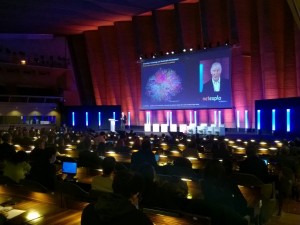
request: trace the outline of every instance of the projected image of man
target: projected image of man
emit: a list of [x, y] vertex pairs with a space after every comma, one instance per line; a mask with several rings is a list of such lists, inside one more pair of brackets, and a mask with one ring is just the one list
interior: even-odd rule
[[222, 76], [222, 67], [221, 63], [217, 62], [214, 62], [211, 66], [210, 72], [211, 74], [211, 79], [204, 84], [203, 87], [203, 95], [209, 97], [214, 97], [216, 96], [221, 97], [222, 101], [223, 100], [227, 98], [230, 91], [230, 80]]

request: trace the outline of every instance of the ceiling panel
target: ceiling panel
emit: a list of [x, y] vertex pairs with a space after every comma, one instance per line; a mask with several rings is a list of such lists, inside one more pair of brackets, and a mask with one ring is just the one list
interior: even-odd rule
[[179, 0], [39, 0], [41, 1], [31, 0], [22, 1], [18, 0], [0, 0], [0, 33], [27, 34], [25, 33], [40, 34], [45, 34], [66, 35], [82, 33], [83, 31], [96, 29], [100, 26], [112, 25], [115, 21], [126, 20], [130, 20], [134, 16], [142, 14], [149, 11], [177, 3], [183, 1]]

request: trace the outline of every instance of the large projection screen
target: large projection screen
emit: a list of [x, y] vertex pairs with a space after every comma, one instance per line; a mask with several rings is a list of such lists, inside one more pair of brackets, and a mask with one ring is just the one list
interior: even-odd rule
[[[220, 47], [201, 51], [178, 54], [153, 59], [143, 60], [141, 63], [141, 81], [142, 101], [141, 110], [170, 109], [200, 109], [223, 108], [232, 108], [231, 71], [231, 47]], [[213, 84], [214, 78], [217, 82]]]

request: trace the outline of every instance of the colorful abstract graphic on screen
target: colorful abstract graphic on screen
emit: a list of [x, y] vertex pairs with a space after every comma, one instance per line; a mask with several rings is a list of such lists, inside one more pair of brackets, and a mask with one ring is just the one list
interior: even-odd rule
[[164, 69], [160, 68], [155, 74], [150, 77], [147, 83], [146, 88], [146, 94], [150, 97], [152, 101], [157, 102], [167, 101], [171, 101], [174, 96], [181, 92], [183, 88], [182, 87], [181, 78], [177, 75], [175, 71], [171, 69]]

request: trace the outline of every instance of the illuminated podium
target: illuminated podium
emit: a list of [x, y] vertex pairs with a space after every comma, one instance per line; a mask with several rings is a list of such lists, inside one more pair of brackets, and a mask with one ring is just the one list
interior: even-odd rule
[[115, 132], [115, 125], [116, 121], [119, 121], [117, 120], [116, 120], [112, 118], [110, 120], [109, 118], [110, 124], [110, 130], [111, 132]]

